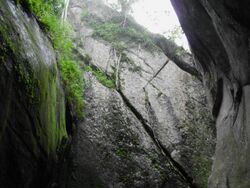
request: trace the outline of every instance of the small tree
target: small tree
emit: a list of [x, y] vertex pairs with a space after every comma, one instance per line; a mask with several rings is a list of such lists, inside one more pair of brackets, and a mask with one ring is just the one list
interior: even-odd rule
[[175, 27], [171, 29], [166, 32], [164, 32], [164, 35], [167, 35], [167, 38], [170, 40], [175, 41], [176, 39], [180, 39], [183, 34], [182, 28], [179, 26], [175, 26]]
[[139, 0], [118, 0], [118, 2], [121, 8], [121, 13], [123, 14], [124, 18], [122, 25], [124, 27], [125, 27], [128, 15], [131, 11], [132, 7], [133, 4]]

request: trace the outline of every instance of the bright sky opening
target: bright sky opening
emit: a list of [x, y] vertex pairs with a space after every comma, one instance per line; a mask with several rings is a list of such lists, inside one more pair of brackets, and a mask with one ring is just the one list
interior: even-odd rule
[[[150, 31], [154, 33], [157, 33], [162, 34], [167, 37], [171, 36], [171, 31], [175, 30], [176, 28], [180, 28], [180, 24], [178, 20], [177, 16], [171, 4], [170, 0], [140, 0], [132, 5], [132, 9], [133, 9], [131, 14], [137, 22], [145, 27]], [[187, 40], [185, 36], [181, 31], [179, 37], [175, 39], [175, 42], [179, 45], [183, 46], [185, 49], [189, 49]], [[116, 4], [118, 0], [103, 0], [108, 4]]]

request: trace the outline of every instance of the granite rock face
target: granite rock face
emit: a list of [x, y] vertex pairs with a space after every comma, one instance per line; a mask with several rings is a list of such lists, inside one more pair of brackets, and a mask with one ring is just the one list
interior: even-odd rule
[[189, 187], [183, 178], [178, 174], [176, 169], [168, 163], [168, 159], [157, 146], [152, 139], [144, 129], [140, 121], [123, 100], [119, 93], [115, 90], [111, 90], [99, 83], [91, 73], [85, 73], [86, 87], [86, 92], [85, 96], [86, 104], [86, 116], [84, 121], [78, 125], [77, 132], [73, 146], [72, 159], [72, 178], [67, 187], [81, 188], [80, 187], [90, 188], [95, 187], [142, 187]]
[[61, 87], [54, 51], [49, 41], [40, 29], [35, 19], [26, 14], [20, 7], [7, 0], [0, 2], [0, 87], [1, 94], [0, 101], [0, 183], [0, 188], [42, 187], [62, 187], [57, 184], [60, 159], [68, 141], [68, 135], [66, 130], [65, 105], [65, 100], [64, 93]]
[[188, 1], [182, 0], [172, 0], [172, 3], [178, 15], [180, 21], [189, 41], [192, 50], [197, 60], [197, 64], [203, 74], [204, 81], [210, 101], [210, 105], [213, 110], [213, 114], [216, 118], [217, 142], [214, 162], [212, 172], [209, 182], [209, 188], [227, 188], [231, 187], [238, 188], [243, 188], [250, 187], [249, 174], [250, 170], [249, 159], [250, 154], [249, 147], [249, 109], [250, 107], [249, 100], [250, 66], [249, 61], [249, 20], [250, 16], [249, 9], [250, 5], [249, 1], [243, 0], [239, 1], [195, 0]]
[[[168, 163], [178, 170], [172, 173], [179, 175], [184, 176], [184, 181], [189, 182], [189, 186], [193, 186], [206, 187], [207, 181], [211, 166], [212, 157], [214, 150], [213, 121], [211, 117], [210, 112], [206, 106], [205, 92], [200, 81], [179, 69], [173, 62], [169, 61], [162, 51], [156, 47], [154, 50], [143, 47], [141, 44], [132, 44], [130, 48], [127, 48], [124, 52], [126, 60], [120, 62], [119, 69], [119, 79], [113, 81], [118, 83], [119, 87], [109, 89], [102, 86], [102, 91], [97, 89], [102, 85], [93, 82], [91, 87], [86, 88], [87, 113], [85, 122], [80, 126], [75, 143], [74, 152], [84, 157], [85, 147], [83, 141], [88, 145], [92, 142], [100, 142], [91, 150], [87, 150], [88, 156], [99, 156], [103, 147], [106, 148], [107, 140], [110, 142], [116, 139], [114, 127], [120, 126], [121, 131], [129, 125], [131, 130], [142, 129], [140, 132], [136, 133], [138, 138], [142, 138], [152, 140], [145, 145], [140, 142], [139, 146], [134, 146], [131, 142], [132, 147], [138, 147], [152, 154], [152, 148], [157, 148], [164, 151], [169, 161]], [[95, 29], [86, 18], [86, 13], [88, 14], [88, 18], [107, 23], [111, 20], [119, 18], [119, 14], [103, 4], [99, 1], [86, 1], [72, 0], [70, 6], [68, 19], [72, 23], [76, 33], [75, 38], [77, 52], [83, 56], [88, 57], [90, 65], [100, 69], [111, 78], [117, 73], [117, 60], [119, 55], [114, 54], [114, 50], [112, 44], [102, 39], [94, 36]], [[79, 186], [81, 180], [90, 176], [86, 174], [86, 168], [95, 170], [95, 177], [100, 177], [104, 183], [111, 182], [116, 182], [109, 187], [124, 187], [128, 186], [118, 178], [123, 174], [130, 174], [129, 170], [124, 170], [122, 173], [112, 169], [119, 167], [123, 169], [123, 165], [132, 166], [136, 171], [142, 164], [137, 162], [137, 158], [148, 159], [138, 153], [132, 153], [133, 157], [126, 161], [121, 160], [114, 165], [110, 165], [104, 161], [103, 163], [104, 167], [95, 162], [86, 166], [87, 158], [81, 157], [72, 158], [74, 164], [75, 159], [78, 165], [74, 165], [77, 176], [72, 175]], [[145, 184], [136, 184], [137, 180], [140, 175], [131, 178], [130, 187], [148, 187], [144, 178], [140, 179]], [[127, 138], [120, 144], [115, 142], [109, 147], [116, 148], [130, 143]], [[155, 170], [152, 164], [148, 164], [147, 168], [150, 178], [154, 174]], [[160, 179], [156, 180], [167, 185], [175, 179], [167, 176], [163, 183]], [[151, 187], [157, 187], [161, 184], [156, 184], [153, 179], [148, 178]], [[103, 129], [114, 134], [105, 134], [101, 137]], [[102, 102], [96, 102], [96, 97], [103, 97]], [[102, 174], [110, 174], [105, 177], [106, 175], [96, 174], [101, 167]], [[113, 121], [109, 118], [117, 114], [118, 109], [120, 115], [116, 115]], [[161, 164], [161, 169], [163, 164], [160, 158], [155, 160]], [[128, 119], [129, 123], [123, 123], [123, 118]], [[177, 187], [187, 187], [184, 185], [174, 185]], [[119, 124], [115, 119], [121, 119]], [[79, 162], [79, 158], [86, 162]], [[112, 176], [112, 180], [106, 178]], [[125, 104], [126, 108], [120, 106]], [[156, 73], [162, 68], [159, 74]], [[157, 173], [162, 173], [158, 169]], [[146, 145], [150, 147], [149, 151]], [[104, 92], [106, 96], [102, 96]], [[110, 121], [106, 121], [107, 117]], [[93, 118], [97, 121], [91, 120]]]

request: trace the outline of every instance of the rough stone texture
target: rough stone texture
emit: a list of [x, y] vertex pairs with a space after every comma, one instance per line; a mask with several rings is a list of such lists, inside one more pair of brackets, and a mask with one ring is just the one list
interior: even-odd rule
[[[152, 52], [139, 46], [135, 48], [134, 46], [124, 52], [131, 62], [122, 62], [120, 68], [119, 72], [121, 91], [126, 98], [149, 125], [155, 136], [175, 161], [179, 163], [190, 176], [194, 179], [194, 183], [201, 187], [206, 187], [208, 175], [210, 171], [214, 144], [213, 129], [213, 122], [209, 111], [206, 107], [206, 101], [203, 87], [200, 82], [188, 74], [179, 69], [174, 63], [170, 61], [157, 77], [149, 83], [148, 82], [164, 64], [168, 58], [163, 53], [158, 50]], [[114, 13], [98, 1], [92, 1], [87, 3], [84, 1], [72, 0], [69, 11], [69, 20], [73, 25], [76, 32], [76, 38], [78, 51], [84, 55], [88, 54], [91, 58], [91, 63], [111, 76], [114, 72], [116, 58], [113, 53], [112, 45], [100, 39], [93, 38], [92, 35], [94, 31], [83, 19], [83, 12], [87, 12], [100, 20], [107, 20], [111, 18]], [[85, 134], [91, 134], [87, 129]], [[99, 108], [99, 106], [93, 106], [93, 108]], [[87, 113], [86, 119], [90, 118]], [[109, 126], [107, 121], [104, 125]], [[93, 89], [92, 94], [96, 95]], [[79, 151], [85, 148], [78, 148]], [[97, 93], [101, 96], [101, 91]], [[100, 111], [96, 111], [92, 116]], [[105, 135], [102, 139], [107, 139]], [[98, 153], [92, 155], [98, 155]], [[109, 170], [107, 166], [106, 170]]]
[[15, 5], [10, 1], [0, 1], [0, 89], [1, 93], [0, 104], [0, 183], [0, 188], [39, 187], [43, 188], [48, 187], [59, 187], [56, 182], [58, 166], [57, 165], [61, 159], [59, 154], [63, 151], [68, 141], [68, 136], [66, 130], [64, 94], [61, 87], [56, 62], [55, 54], [49, 41], [43, 34], [34, 18], [30, 17], [22, 11], [20, 7]]
[[235, 1], [227, 0], [212, 0], [208, 1], [202, 0], [192, 0], [188, 1], [182, 0], [171, 0], [174, 6], [190, 44], [192, 50], [197, 60], [197, 64], [203, 73], [204, 81], [207, 88], [207, 95], [210, 96], [210, 103], [213, 109], [214, 116], [217, 117], [216, 125], [217, 131], [217, 142], [214, 162], [212, 172], [209, 182], [209, 188], [245, 188], [250, 187], [250, 177], [249, 158], [250, 154], [249, 147], [249, 91], [250, 75], [249, 52], [249, 21], [250, 15], [249, 11], [250, 3], [246, 0]]
[[[86, 104], [86, 116], [84, 122], [78, 125], [78, 128], [72, 155], [73, 159], [73, 168], [72, 177], [68, 187], [74, 188], [78, 188], [82, 187], [86, 188], [103, 187], [107, 188], [120, 187], [136, 187], [140, 188], [149, 187], [189, 187], [180, 176], [176, 175], [175, 169], [168, 163], [167, 159], [155, 145], [152, 139], [150, 138], [137, 118], [126, 105], [119, 94], [116, 90], [111, 90], [99, 83], [91, 73], [85, 73], [86, 87], [86, 92], [85, 96]], [[172, 181], [164, 182], [169, 179]]]

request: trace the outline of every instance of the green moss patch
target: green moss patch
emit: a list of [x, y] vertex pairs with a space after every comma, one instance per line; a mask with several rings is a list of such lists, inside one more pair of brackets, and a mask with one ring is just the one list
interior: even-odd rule
[[115, 88], [115, 85], [114, 80], [110, 79], [103, 71], [97, 68], [92, 68], [91, 66], [87, 66], [83, 69], [87, 72], [90, 72], [94, 74], [97, 80], [103, 85], [108, 88]]
[[63, 84], [66, 92], [66, 96], [68, 101], [71, 106], [73, 114], [78, 118], [82, 118], [83, 116], [84, 99], [83, 98], [84, 82], [81, 70], [77, 62], [73, 59], [72, 50], [73, 46], [72, 35], [71, 37], [72, 30], [69, 24], [62, 22], [59, 18], [59, 13], [63, 6], [61, 0], [54, 1], [50, 0], [46, 2], [42, 0], [18, 0], [18, 3], [22, 4], [25, 7], [36, 16], [41, 25], [44, 29], [51, 40], [55, 50], [57, 51], [58, 57], [59, 67], [62, 77]]

